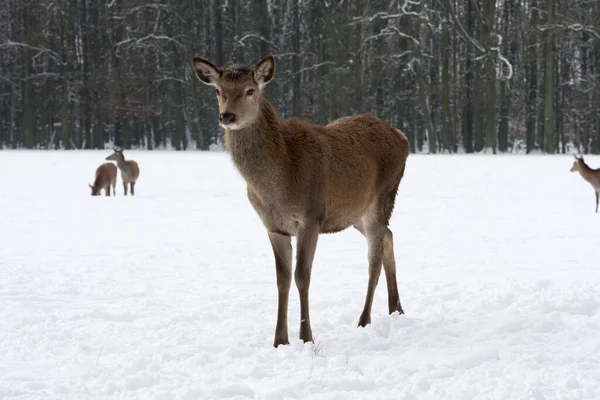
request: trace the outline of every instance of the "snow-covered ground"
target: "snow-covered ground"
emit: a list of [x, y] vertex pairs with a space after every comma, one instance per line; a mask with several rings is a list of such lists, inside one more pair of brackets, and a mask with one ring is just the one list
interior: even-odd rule
[[[363, 330], [356, 327], [367, 286], [366, 241], [354, 230], [320, 237], [310, 292], [314, 344], [302, 344], [298, 339], [299, 309], [297, 290], [292, 285], [290, 301], [290, 346], [273, 349], [277, 294], [272, 253], [265, 232], [246, 199], [245, 185], [225, 153], [124, 152], [141, 166], [135, 197], [124, 197], [119, 176], [116, 198], [91, 197], [89, 188], [95, 169], [111, 151], [50, 152], [0, 151], [0, 399], [222, 399], [600, 399], [600, 214], [595, 214], [593, 189], [576, 174], [570, 172], [571, 156], [410, 156], [391, 225], [394, 232], [400, 294], [406, 314], [388, 316], [385, 280], [381, 278], [374, 303], [372, 324]], [[585, 157], [593, 167], [600, 166], [600, 157]]]

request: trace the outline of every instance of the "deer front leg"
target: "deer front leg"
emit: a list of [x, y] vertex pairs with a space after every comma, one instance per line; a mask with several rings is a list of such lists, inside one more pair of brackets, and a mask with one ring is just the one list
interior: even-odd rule
[[128, 183], [124, 181], [123, 183], [124, 191], [124, 195], [127, 196], [127, 194], [128, 186], [127, 188]]
[[110, 184], [106, 186], [105, 191], [105, 195], [109, 197], [110, 197], [111, 192], [110, 188]]
[[135, 182], [131, 182], [130, 185], [130, 189], [132, 197], [134, 194], [134, 190]]
[[596, 191], [595, 193], [596, 199], [596, 213], [598, 213], [598, 206], [600, 194], [600, 192]]
[[269, 237], [272, 247], [275, 259], [276, 272], [277, 276], [278, 300], [278, 308], [277, 321], [273, 345], [276, 347], [289, 344], [288, 334], [287, 317], [289, 293], [291, 284], [292, 270], [292, 248], [290, 236], [283, 235], [269, 231]]
[[299, 232], [297, 240], [297, 256], [295, 274], [295, 280], [299, 293], [301, 313], [299, 338], [305, 342], [312, 342], [313, 340], [309, 311], [309, 290], [311, 275], [312, 265], [314, 258], [318, 239], [319, 229], [319, 224], [315, 222], [306, 224]]

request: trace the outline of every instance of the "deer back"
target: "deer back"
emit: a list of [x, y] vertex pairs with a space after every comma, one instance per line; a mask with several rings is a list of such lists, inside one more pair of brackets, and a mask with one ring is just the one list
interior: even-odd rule
[[113, 185], [116, 183], [117, 171], [117, 167], [112, 163], [104, 163], [98, 167], [96, 171], [94, 186], [104, 187], [109, 184]]
[[125, 161], [125, 162], [128, 168], [128, 174], [129, 178], [135, 181], [139, 176], [139, 171], [140, 173], [139, 167], [136, 161], [130, 160]]

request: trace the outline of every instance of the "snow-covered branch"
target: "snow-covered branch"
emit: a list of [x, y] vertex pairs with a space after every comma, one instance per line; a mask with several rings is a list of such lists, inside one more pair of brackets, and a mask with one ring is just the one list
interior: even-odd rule
[[513, 67], [509, 60], [501, 54], [500, 47], [496, 47], [491, 49], [493, 51], [497, 52], [498, 58], [499, 58], [501, 62], [505, 64], [508, 70], [508, 71], [507, 75], [505, 75], [501, 74], [500, 79], [505, 80], [509, 80], [512, 78], [513, 74]]
[[384, 20], [393, 20], [408, 16], [416, 16], [423, 19], [428, 19], [424, 13], [424, 9], [418, 12], [409, 10], [409, 6], [422, 6], [422, 0], [405, 0], [401, 7], [402, 12], [398, 13], [381, 12], [377, 12], [369, 16], [364, 16], [356, 17], [352, 18], [351, 26], [352, 25], [363, 22], [370, 23], [377, 19]]
[[335, 63], [330, 61], [327, 61], [315, 64], [314, 64], [309, 67], [302, 68], [295, 73], [297, 74], [313, 70], [320, 68], [323, 66], [328, 65], [335, 65]]
[[244, 42], [248, 39], [255, 39], [266, 42], [274, 48], [277, 49], [278, 47], [275, 43], [260, 35], [252, 33], [248, 33], [250, 34], [246, 34], [237, 40], [237, 42], [241, 47], [245, 47], [246, 45]]
[[409, 11], [408, 8], [409, 5], [421, 5], [421, 1], [411, 0], [404, 0], [404, 2], [402, 6], [402, 12], [406, 15], [414, 15], [418, 16], [422, 14], [419, 12]]
[[156, 35], [153, 33], [140, 38], [132, 38], [130, 37], [115, 44], [116, 47], [120, 47], [126, 44], [133, 44], [137, 45], [150, 40], [162, 41], [173, 42], [182, 47], [185, 46], [179, 41], [169, 36], [163, 35]]

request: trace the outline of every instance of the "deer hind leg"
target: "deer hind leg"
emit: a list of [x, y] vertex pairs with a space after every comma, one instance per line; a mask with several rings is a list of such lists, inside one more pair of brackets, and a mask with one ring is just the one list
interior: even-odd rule
[[599, 191], [597, 191], [595, 192], [596, 200], [596, 213], [598, 213], [598, 208], [600, 193]]
[[386, 226], [384, 239], [383, 262], [386, 278], [388, 294], [388, 307], [389, 315], [397, 311], [400, 314], [404, 314], [401, 304], [397, 282], [396, 273], [396, 266], [393, 241], [393, 234], [388, 226], [393, 210], [399, 184], [394, 188], [385, 194], [380, 198], [381, 216]]
[[373, 216], [371, 211], [361, 221], [361, 223], [356, 225], [362, 229], [367, 240], [368, 248], [369, 277], [366, 297], [363, 310], [360, 316], [358, 326], [364, 327], [371, 323], [371, 312], [374, 295], [378, 282], [380, 276], [383, 259], [383, 241], [385, 234], [385, 227], [373, 221]]
[[300, 231], [297, 238], [297, 256], [295, 274], [295, 281], [299, 293], [301, 314], [299, 338], [304, 342], [312, 342], [313, 340], [309, 311], [309, 289], [311, 277], [311, 272], [317, 244], [319, 232], [319, 224], [316, 222], [307, 222]]
[[111, 194], [110, 188], [110, 184], [108, 184], [105, 188], [105, 195], [108, 197], [110, 197], [110, 192]]
[[292, 258], [293, 256], [290, 236], [269, 232], [269, 239], [274, 253], [276, 270], [278, 294], [278, 312], [273, 345], [276, 347], [289, 344], [287, 320], [289, 292], [291, 286], [292, 274]]
[[123, 180], [124, 194], [126, 197], [127, 195], [128, 188], [127, 187], [128, 183], [124, 181]]
[[354, 225], [367, 239], [368, 246], [369, 278], [366, 298], [363, 311], [359, 319], [359, 326], [363, 327], [371, 322], [371, 312], [374, 295], [381, 272], [382, 263], [385, 270], [388, 293], [388, 309], [391, 315], [395, 310], [403, 314], [398, 291], [396, 277], [396, 270], [393, 247], [393, 235], [388, 226], [389, 219], [393, 208], [396, 190], [383, 195], [379, 200], [367, 213], [358, 224]]
[[114, 183], [113, 185], [112, 183], [113, 195], [115, 198], [116, 196], [116, 183]]
[[132, 197], [134, 194], [134, 190], [135, 182], [130, 182], [130, 188]]
[[400, 314], [404, 314], [400, 300], [396, 276], [396, 267], [393, 244], [393, 233], [388, 227], [384, 237], [383, 252], [383, 265], [385, 273], [388, 293], [388, 305], [389, 315], [396, 311]]
[[[404, 313], [401, 305], [397, 283], [396, 274], [396, 268], [393, 244], [393, 232], [388, 228], [386, 228], [386, 232], [383, 241], [383, 265], [385, 273], [388, 293], [388, 305], [389, 315], [396, 311], [400, 314]], [[366, 236], [362, 223], [360, 223], [353, 226], [362, 234]]]

